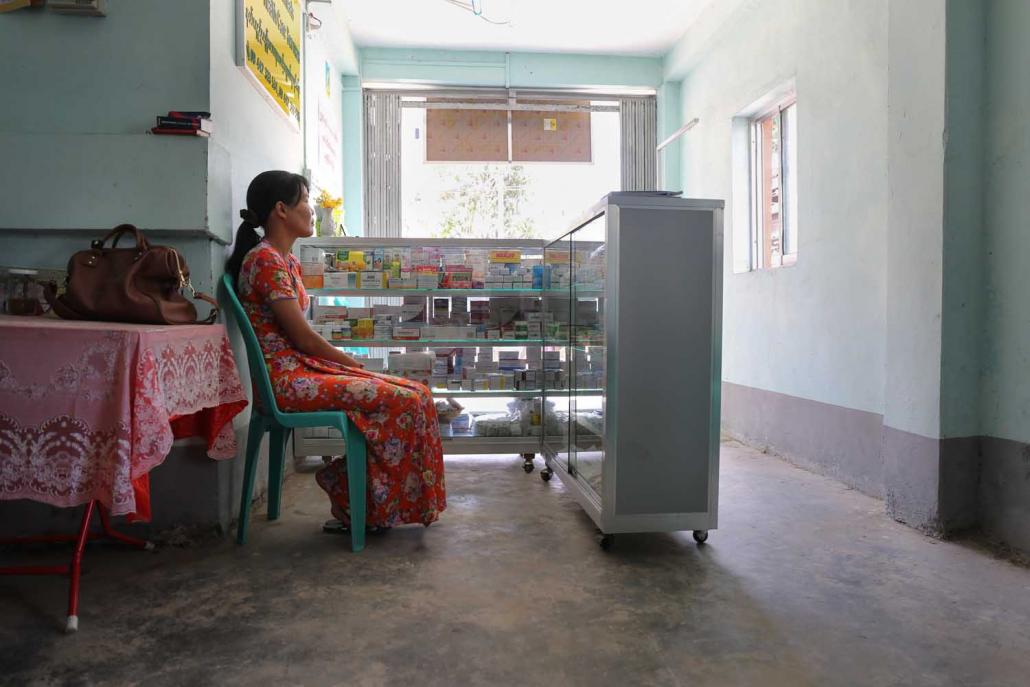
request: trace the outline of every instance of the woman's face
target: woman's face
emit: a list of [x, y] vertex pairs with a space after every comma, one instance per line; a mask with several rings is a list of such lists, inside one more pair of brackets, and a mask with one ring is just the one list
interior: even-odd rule
[[285, 223], [287, 228], [291, 235], [300, 238], [312, 236], [314, 232], [314, 212], [309, 201], [309, 194], [307, 188], [302, 187], [301, 195], [298, 201], [294, 206], [285, 208], [286, 214]]

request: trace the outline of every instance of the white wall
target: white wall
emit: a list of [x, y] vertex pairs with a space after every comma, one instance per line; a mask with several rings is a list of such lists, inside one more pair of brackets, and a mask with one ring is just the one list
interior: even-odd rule
[[890, 299], [886, 306], [887, 328], [886, 378], [891, 382], [884, 409], [886, 426], [931, 439], [941, 438], [941, 329], [943, 302], [943, 258], [945, 131], [945, 83], [946, 11], [942, 0], [913, 0], [903, 3], [889, 3], [891, 49], [888, 93], [888, 222], [890, 229], [886, 282]]
[[[342, 83], [340, 71], [334, 64], [326, 44], [330, 37], [321, 30], [309, 36], [305, 44], [305, 113], [306, 129], [305, 138], [306, 166], [311, 172], [314, 194], [323, 189], [338, 197], [342, 195], [343, 189]], [[325, 80], [325, 73], [328, 65], [329, 75], [328, 94]]]
[[278, 169], [301, 173], [303, 169], [303, 146], [300, 127], [293, 124], [264, 98], [258, 88], [235, 62], [236, 3], [228, 0], [210, 2], [210, 100], [216, 135], [210, 141], [220, 149], [217, 153], [217, 166], [211, 169], [209, 209], [212, 225], [225, 229], [233, 236], [239, 223], [238, 213], [245, 205], [247, 186], [254, 176], [265, 170]]
[[[733, 275], [731, 241], [726, 240], [723, 373], [725, 381], [860, 410], [882, 413], [884, 405], [884, 321], [887, 191], [886, 177], [887, 75], [887, 0], [765, 0], [741, 4], [714, 39], [702, 21], [703, 37], [688, 32], [666, 59], [666, 81], [682, 79], [682, 119], [700, 118], [700, 124], [682, 139], [682, 181], [686, 196], [727, 199], [726, 228], [733, 227], [731, 181], [731, 121], [735, 114], [789, 79], [796, 78], [798, 118], [799, 258], [795, 267]], [[703, 56], [690, 56], [699, 40], [709, 46]]]

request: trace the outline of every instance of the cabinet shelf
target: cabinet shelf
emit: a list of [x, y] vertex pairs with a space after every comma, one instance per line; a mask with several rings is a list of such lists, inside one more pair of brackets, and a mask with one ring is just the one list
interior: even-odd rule
[[[542, 396], [543, 392], [539, 389], [533, 390], [482, 390], [478, 391], [462, 390], [450, 390], [439, 388], [433, 388], [432, 391], [435, 396], [461, 398], [533, 398]], [[567, 390], [563, 392], [554, 391], [554, 395], [564, 395], [573, 394], [577, 396], [600, 396], [604, 394], [604, 389], [580, 389], [573, 392]]]
[[445, 454], [535, 454], [541, 452], [541, 438], [537, 436], [505, 437], [476, 436], [469, 432], [440, 437]]
[[414, 340], [382, 339], [350, 339], [344, 340], [329, 341], [336, 348], [387, 347], [528, 347], [536, 347], [544, 345], [541, 339], [459, 339], [437, 340], [424, 339]]
[[[320, 288], [318, 289], [306, 289], [308, 296], [327, 297], [401, 297], [405, 296], [474, 297], [478, 296], [485, 297], [540, 297], [548, 295], [568, 295], [568, 289], [535, 289], [531, 288], [505, 289], [385, 289], [356, 289], [334, 288]], [[603, 297], [603, 291], [596, 289], [577, 290], [576, 296], [591, 297]]]

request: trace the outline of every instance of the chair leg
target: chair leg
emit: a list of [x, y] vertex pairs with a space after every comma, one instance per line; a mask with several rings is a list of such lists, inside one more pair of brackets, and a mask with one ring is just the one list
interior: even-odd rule
[[289, 433], [288, 429], [281, 427], [271, 428], [270, 437], [268, 471], [268, 499], [267, 516], [269, 520], [277, 520], [280, 514], [282, 485], [284, 478], [285, 452], [286, 440]]
[[364, 549], [365, 543], [366, 505], [366, 444], [364, 435], [354, 426], [345, 420], [340, 429], [346, 441], [346, 454], [350, 511], [352, 551], [356, 553]]
[[237, 544], [241, 545], [245, 543], [247, 533], [252, 495], [260, 446], [265, 430], [265, 423], [259, 418], [252, 415], [249, 427], [240, 508], [237, 527]]

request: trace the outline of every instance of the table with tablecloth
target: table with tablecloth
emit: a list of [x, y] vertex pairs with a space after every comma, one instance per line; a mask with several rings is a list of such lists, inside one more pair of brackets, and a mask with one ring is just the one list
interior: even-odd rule
[[57, 506], [76, 506], [95, 498], [115, 515], [135, 514], [142, 520], [150, 516], [146, 475], [166, 458], [175, 437], [202, 436], [207, 440], [209, 458], [233, 458], [237, 449], [231, 420], [247, 403], [223, 325], [159, 326], [0, 316], [0, 499], [31, 499]]
[[187, 325], [173, 326], [71, 321], [42, 317], [0, 316], [0, 499], [28, 499], [63, 507], [97, 503], [111, 514], [144, 521], [150, 518], [149, 472], [166, 458], [175, 438], [204, 437], [210, 459], [232, 459], [237, 450], [232, 419], [248, 404], [223, 325]]

